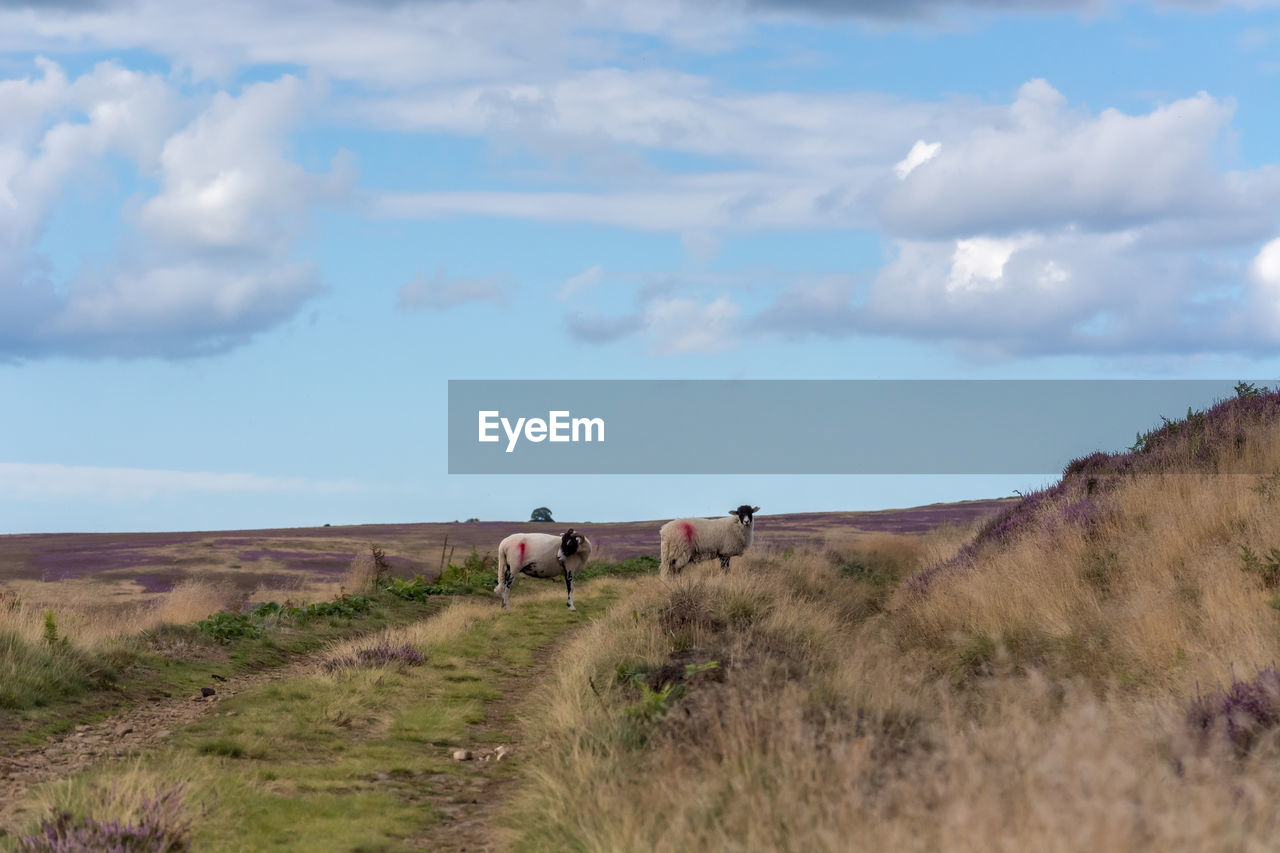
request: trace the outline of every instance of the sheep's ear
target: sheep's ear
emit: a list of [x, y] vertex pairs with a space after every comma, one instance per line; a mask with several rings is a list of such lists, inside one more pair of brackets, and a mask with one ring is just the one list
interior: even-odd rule
[[738, 509], [733, 509], [728, 512], [729, 515], [740, 517]]
[[753, 515], [756, 513], [760, 512], [760, 507], [756, 506], [757, 507], [753, 507], [751, 511]]

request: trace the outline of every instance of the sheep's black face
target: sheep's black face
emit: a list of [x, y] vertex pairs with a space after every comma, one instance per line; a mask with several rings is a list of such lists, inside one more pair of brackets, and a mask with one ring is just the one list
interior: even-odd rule
[[748, 505], [741, 505], [738, 509], [730, 511], [729, 515], [734, 515], [738, 517], [739, 523], [745, 526], [750, 526], [753, 522], [753, 513], [759, 511], [759, 507], [752, 507]]
[[582, 538], [580, 534], [576, 534], [574, 529], [570, 528], [562, 535], [561, 552], [566, 556], [570, 556], [577, 552]]

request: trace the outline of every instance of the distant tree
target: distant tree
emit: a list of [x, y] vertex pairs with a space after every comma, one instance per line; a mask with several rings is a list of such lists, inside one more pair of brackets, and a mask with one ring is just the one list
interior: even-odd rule
[[546, 507], [540, 507], [533, 510], [530, 520], [532, 522], [554, 522], [551, 510]]
[[480, 521], [480, 519], [476, 517], [471, 517], [466, 520], [467, 523], [475, 523]]

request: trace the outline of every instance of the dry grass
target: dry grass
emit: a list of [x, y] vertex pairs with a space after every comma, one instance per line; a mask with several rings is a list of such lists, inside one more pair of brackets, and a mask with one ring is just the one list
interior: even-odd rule
[[1186, 695], [1198, 683], [1216, 683], [1235, 670], [1244, 673], [1274, 660], [1277, 650], [1277, 613], [1266, 605], [1272, 594], [1241, 568], [1240, 545], [1263, 551], [1280, 543], [1280, 515], [1274, 502], [1258, 492], [1259, 478], [1232, 475], [1166, 475], [1132, 479], [1107, 498], [1107, 517], [1088, 534], [1068, 525], [1039, 530], [1003, 550], [984, 555], [979, 569], [944, 574], [922, 598], [902, 590], [895, 602], [914, 641], [937, 648], [962, 638], [985, 637], [997, 642], [1033, 638], [1050, 649], [1079, 649], [1081, 661], [1058, 660], [1078, 675], [1130, 679]]
[[39, 642], [45, 634], [45, 613], [52, 612], [59, 635], [81, 650], [92, 651], [122, 637], [135, 635], [163, 624], [190, 625], [221, 610], [238, 608], [245, 601], [287, 601], [295, 605], [327, 600], [357, 588], [359, 579], [348, 576], [331, 582], [298, 583], [286, 589], [262, 585], [246, 597], [225, 580], [210, 580], [197, 577], [179, 581], [169, 592], [147, 595], [141, 594], [133, 584], [82, 579], [51, 582], [15, 580], [0, 588], [0, 629], [14, 632], [28, 642]]
[[[1262, 552], [1280, 545], [1280, 496], [1262, 476], [1166, 474], [1132, 478], [1105, 496], [1102, 519], [1094, 525], [1045, 524], [982, 554], [974, 566], [941, 575], [922, 593], [899, 583], [913, 571], [948, 558], [969, 534], [952, 530], [923, 539], [829, 536], [820, 550], [747, 555], [728, 576], [702, 569], [669, 583], [651, 579], [566, 647], [545, 689], [531, 700], [528, 729], [543, 733], [543, 759], [534, 767], [507, 839], [518, 849], [927, 850], [1273, 850], [1280, 819], [1273, 800], [1280, 787], [1280, 742], [1273, 730], [1243, 759], [1215, 740], [1207, 749], [1189, 733], [1186, 711], [1198, 685], [1206, 689], [1275, 661], [1280, 644], [1280, 619], [1258, 577], [1241, 569], [1240, 545]], [[718, 662], [721, 680], [688, 680], [686, 695], [655, 714], [637, 710], [656, 700], [628, 676], [673, 661]], [[1267, 442], [1269, 456], [1246, 459], [1251, 470], [1280, 470], [1280, 444]]]
[[201, 580], [186, 580], [179, 583], [169, 592], [155, 596], [149, 601], [127, 600], [114, 603], [104, 585], [85, 581], [33, 582], [18, 583], [0, 599], [0, 630], [13, 631], [29, 643], [39, 643], [44, 635], [47, 613], [52, 613], [58, 634], [80, 650], [93, 650], [124, 636], [134, 635], [162, 624], [190, 624], [238, 603], [239, 598], [229, 585]]

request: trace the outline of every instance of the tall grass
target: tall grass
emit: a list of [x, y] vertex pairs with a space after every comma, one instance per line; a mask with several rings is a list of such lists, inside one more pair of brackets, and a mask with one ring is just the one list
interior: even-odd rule
[[1280, 816], [1271, 803], [1280, 785], [1280, 700], [1271, 666], [1280, 654], [1280, 600], [1265, 562], [1280, 545], [1280, 395], [1221, 408], [1149, 434], [1131, 454], [1089, 457], [1069, 468], [1063, 482], [1027, 499], [965, 540], [956, 530], [932, 541], [833, 537], [815, 551], [747, 555], [729, 576], [705, 570], [666, 584], [653, 578], [566, 648], [525, 725], [542, 734], [545, 758], [531, 768], [507, 837], [517, 849], [591, 849], [1232, 850], [1273, 848]]

